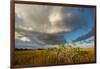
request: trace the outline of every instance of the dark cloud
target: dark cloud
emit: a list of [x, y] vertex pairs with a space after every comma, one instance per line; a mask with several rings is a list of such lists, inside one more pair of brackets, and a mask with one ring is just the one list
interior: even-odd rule
[[[15, 20], [16, 18], [15, 24], [18, 24], [15, 26], [22, 28], [30, 28], [34, 31], [40, 32], [51, 33], [49, 34], [58, 33], [63, 31], [67, 32], [71, 31], [76, 30], [79, 28], [83, 28], [87, 26], [88, 22], [82, 18], [82, 14], [83, 14], [85, 13], [74, 12], [70, 12], [73, 11], [80, 10], [80, 7], [79, 9], [77, 8], [75, 9], [71, 7], [65, 7], [47, 6], [30, 5], [22, 4], [23, 5], [19, 4], [16, 4], [15, 7], [15, 11], [16, 15]], [[67, 11], [64, 10], [66, 9]]]
[[[26, 37], [30, 39], [30, 41], [28, 43], [33, 43], [33, 44], [37, 44], [41, 46], [43, 46], [48, 44], [50, 44], [50, 45], [56, 45], [56, 44], [65, 43], [65, 41], [63, 36], [64, 36], [64, 33], [48, 34], [47, 33], [42, 33], [42, 32], [34, 32], [32, 31], [31, 33], [30, 31], [22, 30], [22, 29], [16, 29], [16, 32], [17, 32], [23, 36], [20, 37], [19, 35], [17, 38], [19, 37], [19, 41], [21, 39], [21, 37], [23, 38], [23, 37]], [[25, 40], [22, 40], [23, 42], [25, 42]], [[17, 43], [19, 43], [18, 41]], [[18, 40], [18, 39], [17, 40]], [[23, 44], [24, 44], [24, 43]], [[38, 46], [37, 46], [38, 47]]]
[[[87, 18], [88, 20], [88, 15], [86, 19], [85, 17], [83, 16], [87, 14], [87, 11], [83, 11], [85, 12], [84, 14], [82, 10], [81, 12], [79, 7], [75, 9], [71, 7], [62, 7], [58, 6], [60, 7], [55, 6], [51, 7], [53, 6], [46, 6], [40, 5], [42, 6], [34, 5], [19, 4], [15, 4], [15, 14], [16, 12], [15, 19], [15, 32], [18, 34], [15, 34], [15, 36], [16, 42], [15, 40], [16, 47], [25, 47], [23, 46], [27, 47], [30, 46], [28, 47], [40, 48], [44, 46], [49, 47], [49, 45], [54, 45], [62, 43], [65, 43], [66, 39], [64, 37], [65, 33], [67, 33], [75, 31], [79, 29], [86, 30], [87, 30], [89, 24]], [[75, 40], [74, 41], [74, 42], [78, 41], [83, 40], [93, 35], [93, 30], [87, 33], [87, 34], [80, 37]]]

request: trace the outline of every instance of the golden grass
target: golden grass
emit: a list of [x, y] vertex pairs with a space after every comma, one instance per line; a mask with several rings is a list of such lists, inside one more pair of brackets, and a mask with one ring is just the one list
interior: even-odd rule
[[42, 50], [38, 50], [24, 51], [15, 51], [15, 54], [14, 65], [30, 65], [28, 64], [33, 65], [38, 65], [36, 64], [43, 65], [41, 64], [45, 65], [50, 64], [48, 65], [53, 64], [62, 64], [77, 63], [83, 63], [94, 62], [95, 60], [95, 53], [94, 48], [52, 48], [50, 49]]

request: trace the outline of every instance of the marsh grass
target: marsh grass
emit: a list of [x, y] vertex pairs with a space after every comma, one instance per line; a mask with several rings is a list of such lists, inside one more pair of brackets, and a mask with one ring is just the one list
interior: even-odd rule
[[47, 64], [45, 65], [50, 64], [48, 65], [53, 64], [62, 64], [77, 63], [81, 63], [94, 62], [95, 60], [94, 52], [94, 48], [84, 48], [74, 47], [68, 46], [70, 47], [65, 47], [64, 45], [60, 45], [60, 47], [58, 48], [50, 48], [42, 50], [38, 50], [24, 51], [15, 51], [15, 56], [14, 65], [30, 65], [28, 64], [32, 65], [30, 64], [37, 65], [37, 64], [42, 65], [43, 63], [43, 65]]

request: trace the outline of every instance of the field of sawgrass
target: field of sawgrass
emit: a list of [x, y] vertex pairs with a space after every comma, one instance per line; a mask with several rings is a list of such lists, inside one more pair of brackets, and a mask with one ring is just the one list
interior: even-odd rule
[[70, 47], [66, 47], [68, 48], [61, 46], [63, 47], [55, 48], [50, 48], [42, 50], [23, 50], [25, 51], [18, 50], [20, 51], [16, 50], [15, 52], [14, 65], [49, 65], [53, 64], [51, 65], [55, 64], [53, 65], [58, 64], [64, 64], [77, 63], [81, 63], [94, 62], [95, 60], [95, 53], [94, 48], [83, 48], [75, 47], [77, 48]]

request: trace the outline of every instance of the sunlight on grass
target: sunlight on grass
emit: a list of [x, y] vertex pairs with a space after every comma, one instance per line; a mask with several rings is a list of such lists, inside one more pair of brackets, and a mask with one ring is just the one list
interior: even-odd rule
[[46, 64], [63, 64], [76, 63], [80, 63], [93, 62], [95, 61], [94, 50], [94, 48], [85, 48], [73, 47], [71, 46], [65, 47], [64, 44], [61, 44], [60, 43], [59, 48], [54, 48], [42, 49], [38, 50], [40, 49], [36, 50], [34, 50], [26, 51], [28, 50], [24, 51], [18, 51], [16, 50], [15, 52], [15, 56], [14, 65], [21, 65], [34, 64], [34, 65], [41, 64], [39, 65]]

